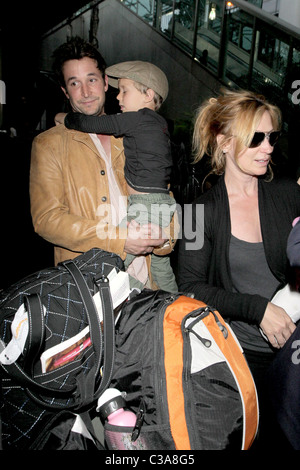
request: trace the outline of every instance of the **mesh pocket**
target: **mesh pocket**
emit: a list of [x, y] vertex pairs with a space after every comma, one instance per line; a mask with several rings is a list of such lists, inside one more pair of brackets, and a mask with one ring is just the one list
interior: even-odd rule
[[136, 441], [132, 442], [131, 437], [133, 429], [132, 427], [124, 427], [112, 425], [106, 423], [104, 427], [104, 435], [106, 444], [109, 450], [175, 450], [174, 442], [171, 433], [169, 425], [159, 425], [143, 426], [139, 436]]

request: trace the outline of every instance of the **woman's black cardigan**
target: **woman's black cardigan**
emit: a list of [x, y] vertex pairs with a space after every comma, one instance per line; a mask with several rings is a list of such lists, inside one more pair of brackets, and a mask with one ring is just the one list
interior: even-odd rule
[[[229, 246], [231, 234], [231, 228], [228, 197], [223, 175], [214, 187], [194, 201], [193, 205], [186, 205], [184, 209], [184, 222], [182, 239], [179, 243], [178, 270], [178, 282], [180, 291], [193, 293], [196, 298], [217, 309], [223, 317], [257, 324], [261, 322], [269, 299], [256, 295], [233, 293], [233, 288], [229, 264]], [[279, 287], [287, 283], [290, 269], [286, 253], [287, 239], [292, 227], [292, 222], [294, 218], [300, 215], [300, 187], [296, 182], [290, 179], [275, 179], [270, 182], [259, 179], [258, 187], [259, 210], [263, 242], [267, 261], [272, 272], [279, 282]], [[202, 247], [195, 250], [187, 249], [187, 244], [191, 243], [190, 237], [191, 229], [199, 234], [204, 227], [204, 242]], [[201, 217], [196, 217], [196, 204], [204, 204], [204, 225]], [[191, 223], [191, 217], [193, 221], [193, 228], [186, 226]]]

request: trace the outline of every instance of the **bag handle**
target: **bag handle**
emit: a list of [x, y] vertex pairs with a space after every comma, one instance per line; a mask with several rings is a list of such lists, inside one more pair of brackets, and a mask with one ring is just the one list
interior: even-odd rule
[[[43, 337], [43, 333], [41, 327], [43, 321], [41, 317], [43, 313], [42, 303], [39, 294], [24, 295], [24, 302], [26, 303], [28, 310], [28, 320], [29, 326], [28, 331], [31, 339], [28, 347], [26, 351], [25, 364], [24, 370], [17, 362], [5, 365], [1, 364], [1, 367], [22, 386], [26, 388], [30, 387], [35, 389], [41, 393], [49, 394], [49, 392], [55, 396], [69, 396], [74, 389], [74, 387], [63, 389], [65, 390], [52, 389], [36, 382], [27, 372], [29, 360], [38, 354], [38, 349], [37, 345], [42, 343], [38, 339]], [[36, 344], [32, 343], [36, 340]]]
[[[102, 379], [96, 392], [93, 387], [86, 386], [87, 393], [93, 389], [93, 397], [99, 397], [102, 392], [107, 388], [111, 380], [115, 354], [115, 328], [113, 308], [108, 278], [103, 275], [96, 284], [99, 289], [100, 298], [103, 310], [103, 335], [100, 320], [94, 302], [84, 278], [81, 272], [73, 261], [68, 261], [62, 264], [68, 269], [74, 280], [81, 295], [89, 319], [92, 344], [96, 345], [97, 350], [96, 359], [98, 356], [98, 364], [96, 360], [96, 367], [93, 379], [91, 379], [91, 385], [95, 384], [95, 376], [100, 373], [101, 362], [103, 362], [102, 373]], [[104, 360], [102, 361], [102, 349]], [[88, 375], [90, 375], [93, 369], [91, 369]], [[99, 346], [99, 338], [100, 340], [100, 349]], [[88, 312], [92, 312], [91, 316]], [[102, 344], [104, 339], [104, 344]]]
[[[92, 343], [95, 349], [95, 366], [88, 372], [84, 388], [80, 391], [82, 395], [80, 400], [81, 406], [75, 404], [66, 405], [64, 409], [78, 409], [88, 405], [102, 393], [109, 384], [111, 377], [114, 360], [114, 332], [115, 328], [112, 301], [110, 293], [108, 278], [97, 284], [102, 302], [103, 312], [104, 336], [104, 364], [100, 384], [96, 392], [94, 389], [96, 374], [100, 374], [100, 370], [102, 355], [102, 350], [103, 336], [99, 317], [93, 300], [88, 287], [82, 274], [73, 261], [62, 263], [72, 276], [79, 291], [87, 313], [89, 321]], [[63, 398], [77, 395], [76, 386], [63, 389], [54, 389], [43, 385], [35, 381], [28, 372], [28, 367], [29, 361], [36, 358], [41, 347], [44, 334], [44, 317], [42, 303], [39, 294], [33, 294], [29, 296], [25, 296], [25, 301], [29, 312], [28, 316], [30, 336], [29, 345], [26, 352], [25, 365], [25, 370], [16, 362], [9, 365], [2, 365], [3, 369], [11, 376], [15, 378], [21, 385], [25, 387], [33, 399], [44, 406], [52, 408], [62, 408], [59, 406], [50, 404], [41, 398], [36, 397], [30, 389], [37, 393]]]
[[44, 316], [43, 307], [40, 296], [36, 294], [30, 296], [25, 294], [24, 299], [24, 306], [28, 316], [28, 346], [24, 348], [23, 355], [24, 353], [24, 370], [28, 372], [32, 371], [33, 365], [38, 355], [43, 343], [45, 335], [45, 323]]

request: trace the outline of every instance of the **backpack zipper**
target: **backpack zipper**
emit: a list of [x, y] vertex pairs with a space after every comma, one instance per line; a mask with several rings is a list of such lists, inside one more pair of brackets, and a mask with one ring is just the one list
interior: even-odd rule
[[168, 422], [169, 418], [168, 407], [166, 407], [166, 381], [165, 370], [164, 366], [159, 359], [164, 358], [164, 354], [159, 356], [158, 352], [158, 348], [163, 348], [163, 327], [164, 315], [167, 307], [179, 297], [176, 295], [171, 295], [164, 299], [159, 307], [156, 318], [156, 325], [155, 332], [157, 339], [154, 343], [154, 360], [156, 364], [160, 367], [160, 373], [154, 374], [154, 393], [156, 398], [157, 406], [157, 416], [161, 416], [161, 420], [158, 424], [164, 424]]
[[[162, 325], [164, 317], [164, 313], [168, 305], [172, 303], [177, 297], [176, 295], [170, 295], [169, 297], [162, 299], [157, 309], [155, 321], [156, 322], [154, 331], [155, 335], [155, 339], [153, 347], [153, 356], [154, 364], [160, 365], [159, 356], [159, 345], [163, 344], [162, 334], [163, 330]], [[169, 417], [167, 408], [164, 403], [163, 390], [166, 388], [162, 385], [165, 381], [164, 364], [160, 369], [159, 373], [154, 373], [153, 381], [154, 395], [156, 399], [157, 409], [157, 416], [161, 417], [161, 421], [155, 424], [165, 424], [168, 420]], [[136, 424], [132, 432], [131, 439], [134, 442], [140, 434], [147, 411], [147, 407], [142, 395], [138, 408]]]
[[[192, 358], [190, 338], [190, 333], [194, 334], [206, 348], [210, 348], [213, 342], [209, 339], [201, 336], [193, 330], [193, 326], [210, 314], [212, 314], [215, 320], [217, 325], [226, 339], [228, 335], [228, 331], [224, 325], [219, 320], [217, 316], [210, 306], [206, 306], [189, 313], [183, 319], [181, 327], [184, 339], [183, 360], [183, 392], [186, 398], [185, 403], [185, 413], [188, 419], [186, 419], [191, 447], [192, 449], [195, 444], [193, 440], [196, 430], [197, 432], [194, 413], [191, 413], [192, 405], [192, 398], [190, 390], [190, 383], [189, 379], [190, 375]], [[186, 321], [190, 318], [194, 318], [196, 319], [186, 326]]]

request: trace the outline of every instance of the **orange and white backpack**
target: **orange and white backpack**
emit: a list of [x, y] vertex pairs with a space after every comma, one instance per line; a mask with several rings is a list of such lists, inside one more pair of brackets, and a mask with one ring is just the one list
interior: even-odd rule
[[256, 435], [258, 424], [258, 403], [255, 385], [240, 345], [232, 331], [217, 311], [202, 302], [183, 295], [176, 295], [160, 291], [145, 290], [128, 301], [123, 309], [116, 330], [116, 342], [115, 359], [111, 385], [126, 394], [127, 407], [137, 414], [136, 428], [126, 428], [105, 424], [105, 438], [108, 449], [149, 450], [236, 450], [249, 449]]

